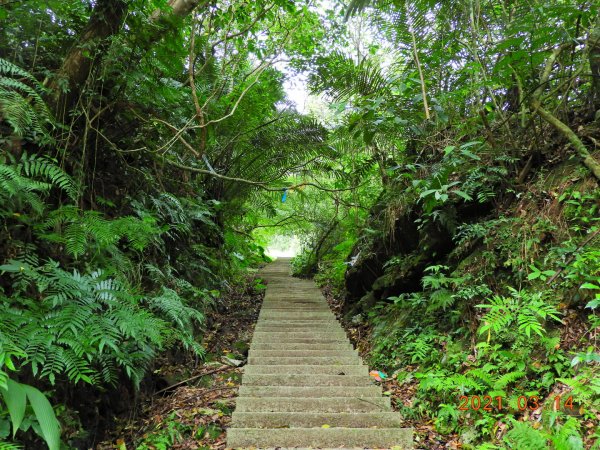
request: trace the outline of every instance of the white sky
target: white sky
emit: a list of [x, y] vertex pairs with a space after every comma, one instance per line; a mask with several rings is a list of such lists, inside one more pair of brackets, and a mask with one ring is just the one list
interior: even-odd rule
[[284, 89], [289, 100], [296, 104], [296, 109], [302, 114], [306, 113], [307, 107], [307, 103], [309, 94], [307, 88], [307, 78], [305, 74], [300, 74], [296, 75], [288, 75], [288, 79], [285, 80], [283, 84]]

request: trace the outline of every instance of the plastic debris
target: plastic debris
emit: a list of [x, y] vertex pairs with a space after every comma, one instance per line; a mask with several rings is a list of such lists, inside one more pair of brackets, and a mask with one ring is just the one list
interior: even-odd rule
[[387, 375], [381, 371], [373, 370], [369, 372], [369, 375], [375, 379], [377, 381], [382, 381], [387, 378]]

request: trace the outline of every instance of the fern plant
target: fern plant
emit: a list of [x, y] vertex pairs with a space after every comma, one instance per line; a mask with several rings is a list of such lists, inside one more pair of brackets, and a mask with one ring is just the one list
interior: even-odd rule
[[172, 340], [178, 341], [188, 350], [193, 351], [196, 355], [201, 356], [205, 355], [205, 350], [197, 341], [195, 335], [195, 329], [199, 326], [204, 323], [204, 316], [202, 312], [197, 309], [186, 305], [185, 301], [178, 294], [175, 290], [163, 287], [158, 295], [148, 297], [146, 300], [151, 310], [160, 317], [174, 325], [170, 335]]
[[140, 307], [140, 298], [115, 279], [107, 277], [100, 270], [85, 275], [75, 271], [70, 273], [60, 269], [57, 263], [51, 261], [40, 267], [29, 265], [26, 261], [12, 260], [0, 267], [1, 272], [12, 274], [14, 294], [10, 297], [1, 296], [0, 314], [3, 318], [3, 327], [0, 331], [0, 341], [4, 348], [13, 348], [23, 350], [18, 357], [18, 365], [29, 365], [34, 375], [45, 377], [53, 384], [58, 376], [66, 376], [73, 384], [81, 381], [94, 384], [104, 383], [115, 384], [121, 369], [138, 385], [156, 350], [162, 347], [170, 330], [166, 321], [157, 317], [149, 311]]
[[0, 155], [0, 217], [6, 217], [18, 218], [30, 212], [41, 215], [45, 208], [44, 197], [53, 188], [58, 188], [68, 195], [70, 199], [75, 200], [78, 194], [78, 190], [72, 178], [56, 165], [56, 162], [47, 157], [41, 156], [24, 154], [17, 160], [11, 155], [7, 153]]
[[130, 216], [125, 216], [110, 220], [105, 218], [99, 211], [85, 211], [73, 205], [67, 205], [50, 212], [44, 222], [36, 227], [41, 232], [39, 236], [48, 241], [64, 245], [67, 253], [75, 257], [81, 256], [88, 251], [92, 254], [108, 251], [112, 253], [118, 252], [116, 245], [125, 237], [133, 249], [140, 251], [144, 250], [149, 243], [155, 242], [164, 229], [157, 226], [153, 217], [147, 217], [140, 219]]
[[30, 73], [9, 61], [0, 57], [0, 124], [4, 119], [11, 128], [14, 134], [20, 137], [28, 135], [33, 139], [38, 135], [48, 139], [46, 128], [52, 121], [48, 108], [42, 98], [43, 87]]
[[551, 448], [555, 450], [583, 450], [584, 446], [582, 438], [579, 431], [580, 425], [576, 419], [572, 417], [566, 420], [562, 425], [557, 422], [546, 428], [534, 429], [529, 423], [517, 421], [512, 418], [513, 428], [504, 436], [504, 441], [510, 448], [519, 449], [542, 449]]
[[515, 327], [517, 332], [529, 338], [532, 332], [543, 337], [545, 330], [543, 323], [546, 319], [551, 319], [557, 322], [561, 322], [558, 311], [555, 306], [547, 303], [540, 292], [532, 294], [526, 291], [518, 291], [513, 288], [509, 287], [511, 295], [507, 297], [496, 295], [490, 299], [490, 303], [477, 305], [478, 308], [486, 308], [488, 311], [482, 319], [482, 324], [479, 331], [482, 334], [487, 333], [489, 342], [492, 332], [497, 334]]

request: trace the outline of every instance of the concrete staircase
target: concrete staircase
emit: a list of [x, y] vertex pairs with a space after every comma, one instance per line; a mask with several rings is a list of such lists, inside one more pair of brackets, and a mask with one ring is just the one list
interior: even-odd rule
[[230, 428], [227, 432], [227, 447], [232, 448], [412, 448], [412, 429], [401, 427], [402, 421], [400, 415], [391, 411], [390, 398], [381, 396], [381, 389], [370, 380], [368, 369], [362, 362], [316, 286], [310, 281], [290, 277], [289, 259], [280, 259], [263, 269], [262, 276], [269, 284], [253, 338]]

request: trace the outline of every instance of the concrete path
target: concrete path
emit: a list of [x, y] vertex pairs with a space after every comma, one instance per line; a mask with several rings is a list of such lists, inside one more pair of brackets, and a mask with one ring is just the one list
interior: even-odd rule
[[412, 448], [412, 429], [401, 428], [401, 416], [390, 409], [390, 398], [381, 396], [381, 389], [370, 380], [368, 370], [352, 346], [319, 290], [312, 281], [302, 280], [290, 276], [290, 260], [282, 258], [267, 266], [260, 275], [269, 283], [254, 334], [231, 425], [227, 433], [227, 447], [232, 448]]

